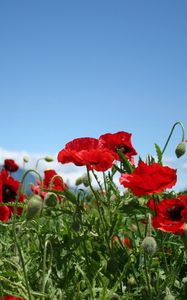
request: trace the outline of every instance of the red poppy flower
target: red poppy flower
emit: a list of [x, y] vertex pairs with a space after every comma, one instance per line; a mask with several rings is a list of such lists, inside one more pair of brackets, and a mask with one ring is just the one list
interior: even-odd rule
[[82, 160], [89, 170], [104, 171], [105, 171], [112, 167], [115, 158], [114, 156], [111, 152], [105, 149], [96, 149], [98, 150], [85, 151], [81, 151], [81, 153], [79, 155], [80, 158], [82, 158]]
[[130, 250], [132, 247], [131, 242], [129, 238], [128, 237], [124, 237], [123, 239], [123, 243], [125, 247], [126, 245]]
[[[7, 206], [6, 203], [11, 202], [15, 202], [19, 187], [20, 187], [20, 182], [16, 180], [8, 174], [7, 170], [3, 169], [2, 169], [0, 173], [0, 202], [6, 204], [2, 206], [0, 206], [0, 220], [7, 222], [9, 218], [10, 218], [14, 211], [14, 207]], [[22, 192], [20, 195], [19, 202], [24, 202], [24, 196]], [[17, 209], [17, 214], [19, 215], [22, 213], [23, 209], [19, 207]]]
[[58, 175], [55, 170], [51, 170], [53, 169], [49, 170], [45, 170], [44, 173], [44, 188], [54, 190], [62, 191], [62, 192], [67, 189], [67, 186], [63, 181]]
[[62, 149], [58, 154], [58, 158], [57, 156], [58, 161], [62, 163], [62, 164], [67, 163], [73, 163], [76, 165], [81, 166], [86, 165], [89, 169], [93, 170], [92, 169], [99, 171], [105, 171], [110, 168], [111, 168], [114, 160], [115, 160], [116, 156], [109, 149], [101, 148], [100, 148], [99, 144], [99, 140], [98, 140], [94, 138], [84, 137], [86, 138], [78, 138], [66, 144], [64, 149]]
[[7, 222], [9, 220], [10, 216], [10, 211], [8, 206], [0, 206], [0, 220], [4, 222]]
[[[44, 173], [43, 187], [44, 189], [48, 189], [52, 191], [56, 191], [55, 190], [63, 192], [64, 191], [68, 188], [67, 186], [58, 175], [55, 170], [51, 170], [53, 169], [49, 170], [45, 170]], [[37, 181], [37, 185], [31, 185], [31, 187], [32, 191], [36, 194], [39, 194], [44, 198], [46, 194], [46, 192], [42, 191], [41, 193], [40, 185], [41, 187], [41, 183], [38, 179]], [[54, 177], [55, 176], [57, 177]]]
[[132, 174], [122, 174], [120, 178], [120, 182], [123, 186], [131, 189], [133, 193], [137, 196], [146, 195], [150, 195], [154, 193], [161, 193], [164, 189], [169, 188], [170, 188], [175, 185], [177, 178], [176, 174], [176, 170], [170, 168], [165, 166], [161, 166], [160, 164], [156, 163], [154, 163], [150, 165], [145, 164], [143, 161], [140, 161], [138, 165], [135, 169]]
[[184, 234], [184, 230], [185, 222], [187, 219], [187, 195], [180, 195], [176, 198], [165, 199], [160, 202], [161, 203], [156, 203], [156, 201], [152, 199], [148, 201], [147, 205], [151, 210], [155, 211], [156, 215], [152, 218], [152, 226], [163, 231], [170, 232], [176, 234]]
[[5, 159], [4, 162], [4, 167], [7, 171], [12, 172], [14, 172], [18, 170], [19, 168], [19, 167], [16, 162], [12, 159]]
[[[129, 159], [133, 158], [131, 157], [137, 154], [136, 150], [133, 147], [131, 141], [131, 134], [123, 131], [119, 131], [121, 132], [113, 133], [115, 134], [108, 133], [100, 136], [99, 141], [101, 147], [107, 148], [111, 150], [115, 153], [117, 153], [117, 150], [121, 149], [125, 156]], [[119, 159], [119, 157], [117, 154], [117, 158]]]

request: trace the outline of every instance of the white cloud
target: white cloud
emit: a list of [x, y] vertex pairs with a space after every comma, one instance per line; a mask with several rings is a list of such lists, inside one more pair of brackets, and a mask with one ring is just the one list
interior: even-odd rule
[[[56, 154], [52, 155], [54, 162], [47, 162], [43, 159], [39, 161], [38, 166], [38, 172], [42, 175], [44, 170], [49, 169], [54, 169], [57, 173], [63, 177], [64, 181], [70, 185], [74, 185], [77, 178], [81, 176], [87, 172], [85, 167], [76, 166], [73, 164], [67, 164], [63, 165], [57, 162], [56, 158]], [[48, 154], [36, 153], [29, 153], [25, 151], [11, 151], [1, 148], [0, 149], [0, 164], [3, 164], [5, 158], [14, 159], [18, 163], [20, 167], [23, 167], [23, 158], [25, 155], [29, 157], [29, 162], [25, 164], [25, 169], [35, 169], [36, 164], [38, 159], [46, 156]], [[173, 189], [178, 191], [182, 189], [187, 187], [187, 162], [180, 162], [174, 157], [164, 157], [164, 164], [177, 169], [178, 181], [176, 185]], [[119, 174], [114, 179], [115, 184], [121, 188], [119, 181]], [[100, 181], [103, 182], [103, 176], [101, 172], [97, 173], [97, 174]], [[95, 184], [93, 179], [94, 186]]]
[[184, 170], [187, 170], [187, 163], [184, 163], [182, 166], [183, 171]]
[[[3, 165], [4, 161], [4, 159], [14, 159], [22, 169], [23, 165], [26, 170], [31, 169], [35, 169], [36, 165], [38, 159], [40, 159], [38, 163], [38, 167], [37, 169], [42, 176], [44, 170], [49, 169], [54, 169], [57, 173], [63, 177], [64, 181], [70, 185], [74, 185], [77, 178], [80, 177], [86, 173], [86, 168], [84, 167], [76, 166], [73, 164], [69, 164], [61, 165], [63, 164], [57, 162], [56, 158], [56, 154], [51, 156], [55, 159], [54, 160], [53, 162], [47, 162], [44, 160], [39, 158], [42, 158], [46, 156], [46, 154], [38, 153], [29, 153], [25, 151], [18, 152], [16, 151], [11, 151], [4, 149], [0, 148], [0, 164]], [[103, 180], [103, 176], [101, 172], [97, 173], [98, 178], [101, 182], [102, 184]], [[24, 156], [29, 156], [29, 160], [27, 164], [23, 164], [23, 160]], [[114, 183], [119, 186], [119, 176], [114, 177]], [[93, 178], [93, 185], [96, 186], [97, 184], [95, 180]]]

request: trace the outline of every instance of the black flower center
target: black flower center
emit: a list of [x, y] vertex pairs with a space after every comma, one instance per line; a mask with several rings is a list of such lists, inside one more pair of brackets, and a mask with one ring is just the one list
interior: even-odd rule
[[173, 205], [173, 207], [167, 209], [167, 214], [171, 220], [176, 221], [180, 221], [182, 217], [181, 215], [181, 211], [185, 208], [183, 206]]
[[125, 154], [131, 152], [131, 148], [125, 145], [121, 145], [119, 144], [115, 146], [115, 150], [118, 151], [116, 150], [121, 150], [123, 154], [124, 153]]
[[10, 185], [8, 185], [4, 184], [3, 187], [3, 203], [5, 203], [9, 202], [13, 200], [15, 200], [16, 196], [16, 192], [14, 191]]

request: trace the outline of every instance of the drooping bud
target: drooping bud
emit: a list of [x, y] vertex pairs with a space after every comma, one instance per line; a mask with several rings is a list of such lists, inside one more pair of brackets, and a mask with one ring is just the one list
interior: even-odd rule
[[28, 202], [26, 214], [26, 220], [29, 221], [31, 220], [40, 214], [41, 211], [43, 206], [43, 202], [42, 198], [38, 195], [35, 195], [31, 197]]
[[149, 236], [145, 237], [142, 243], [142, 245], [141, 245], [145, 253], [149, 255], [154, 255], [154, 252], [155, 254], [157, 248], [157, 244], [154, 238]]
[[44, 159], [46, 162], [50, 162], [54, 161], [54, 158], [51, 156], [48, 155], [44, 157]]
[[177, 157], [178, 158], [185, 154], [186, 150], [186, 147], [185, 142], [180, 142], [177, 146], [175, 150], [175, 153]]
[[26, 163], [28, 163], [29, 159], [29, 156], [25, 155], [23, 158], [23, 162]]
[[81, 184], [82, 184], [83, 180], [82, 181], [82, 177], [78, 177], [75, 182], [75, 185], [78, 186]]
[[57, 199], [57, 195], [55, 193], [49, 192], [48, 192], [45, 197], [44, 200], [45, 204], [50, 207], [54, 207], [56, 206], [58, 201]]

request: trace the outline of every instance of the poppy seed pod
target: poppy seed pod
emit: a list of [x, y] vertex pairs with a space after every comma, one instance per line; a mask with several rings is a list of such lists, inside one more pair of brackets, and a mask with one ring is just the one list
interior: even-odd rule
[[56, 206], [58, 201], [57, 199], [57, 195], [54, 193], [50, 192], [48, 193], [47, 193], [44, 199], [45, 204], [50, 207], [54, 207]]
[[178, 158], [185, 154], [186, 150], [185, 142], [182, 142], [178, 144], [175, 150], [175, 153], [177, 157]]
[[35, 195], [33, 196], [29, 199], [26, 213], [26, 220], [29, 221], [36, 217], [36, 216], [40, 214], [41, 211], [43, 206], [43, 202], [42, 198], [39, 195]]
[[157, 244], [154, 238], [149, 236], [145, 237], [142, 243], [142, 245], [141, 245], [145, 253], [149, 255], [153, 255], [156, 252]]

